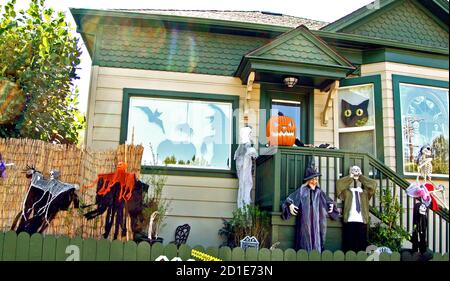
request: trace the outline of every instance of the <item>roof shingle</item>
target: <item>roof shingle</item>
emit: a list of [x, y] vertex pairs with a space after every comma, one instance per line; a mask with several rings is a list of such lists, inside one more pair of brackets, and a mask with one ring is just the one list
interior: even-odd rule
[[137, 13], [165, 15], [212, 19], [219, 20], [254, 23], [288, 27], [294, 28], [299, 26], [304, 25], [313, 30], [318, 30], [326, 25], [328, 23], [320, 21], [287, 15], [267, 12], [255, 11], [243, 11], [221, 10], [174, 10], [152, 9], [107, 9], [114, 11], [120, 11]]

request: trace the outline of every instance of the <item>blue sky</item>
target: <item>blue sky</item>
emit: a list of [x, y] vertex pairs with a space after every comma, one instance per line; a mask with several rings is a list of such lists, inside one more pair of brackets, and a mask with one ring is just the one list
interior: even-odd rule
[[[214, 1], [194, 0], [129, 0], [125, 1], [121, 0], [45, 0], [46, 6], [51, 7], [57, 10], [65, 11], [74, 28], [76, 27], [68, 10], [69, 7], [98, 9], [115, 8], [129, 8], [168, 9], [209, 10], [237, 10], [268, 11], [329, 22], [334, 21], [346, 15], [359, 8], [372, 2], [374, 0], [276, 0], [249, 0], [245, 1], [239, 0]], [[80, 94], [79, 100], [80, 100], [79, 108], [82, 112], [86, 112], [87, 108], [87, 100], [89, 88], [90, 70], [91, 61], [83, 42], [82, 47], [83, 54], [81, 58], [81, 68], [78, 74], [81, 78], [76, 81]], [[29, 0], [17, 0], [17, 8], [25, 8], [28, 6]], [[9, 1], [6, 0], [0, 0], [0, 5], [3, 5]]]

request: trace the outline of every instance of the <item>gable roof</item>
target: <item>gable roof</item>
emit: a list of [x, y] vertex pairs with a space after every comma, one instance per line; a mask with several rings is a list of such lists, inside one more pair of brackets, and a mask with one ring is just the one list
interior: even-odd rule
[[230, 21], [279, 26], [294, 28], [300, 25], [304, 25], [313, 30], [317, 30], [329, 24], [325, 22], [299, 17], [276, 13], [260, 11], [214, 10], [187, 10], [165, 9], [111, 9], [108, 11], [118, 11], [131, 12], [145, 14], [166, 15], [186, 17], [209, 19]]
[[299, 63], [314, 64], [328, 66], [334, 66], [352, 69], [354, 68], [352, 64], [333, 50], [323, 41], [318, 37], [314, 35], [303, 24], [295, 29], [281, 35], [265, 45], [245, 55], [248, 58], [258, 58], [270, 60], [276, 60]]
[[309, 31], [306, 26], [302, 25], [294, 29], [281, 35], [270, 42], [245, 55], [235, 75], [240, 77], [244, 82], [251, 71], [261, 72], [265, 72], [312, 77], [319, 77], [321, 81], [329, 79], [337, 79], [344, 78], [356, 69], [347, 59], [340, 55], [319, 38]]
[[446, 24], [421, 4], [419, 0], [381, 0], [379, 3], [371, 4], [360, 9], [336, 22], [324, 27], [323, 30], [351, 34], [366, 36], [368, 37], [392, 40], [408, 44], [427, 46], [434, 48], [439, 48], [448, 49], [449, 45], [448, 34], [448, 24]]
[[[339, 32], [370, 16], [377, 13], [380, 13], [388, 9], [389, 6], [395, 3], [398, 4], [405, 0], [375, 0], [375, 1], [358, 9], [351, 13], [321, 28], [321, 30], [333, 32]], [[438, 18], [448, 26], [449, 22], [448, 16], [449, 14], [449, 0], [413, 0], [418, 4], [422, 5]]]

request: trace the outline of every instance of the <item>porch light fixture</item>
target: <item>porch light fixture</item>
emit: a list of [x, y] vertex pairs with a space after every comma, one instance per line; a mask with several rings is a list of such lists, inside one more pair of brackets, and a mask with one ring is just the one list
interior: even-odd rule
[[290, 88], [294, 87], [297, 83], [298, 82], [298, 78], [294, 77], [285, 77], [284, 80], [283, 79], [285, 85]]

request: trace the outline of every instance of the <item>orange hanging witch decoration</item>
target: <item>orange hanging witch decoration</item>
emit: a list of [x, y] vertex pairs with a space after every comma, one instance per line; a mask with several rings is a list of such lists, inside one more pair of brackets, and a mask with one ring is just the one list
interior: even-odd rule
[[[86, 188], [97, 186], [97, 192], [96, 201], [93, 205], [97, 205], [97, 209], [87, 212], [84, 216], [89, 220], [101, 215], [106, 212], [105, 231], [103, 235], [105, 239], [109, 237], [110, 232], [114, 223], [115, 229], [113, 239], [118, 239], [119, 227], [122, 231], [122, 237], [125, 237], [127, 233], [126, 218], [127, 220], [127, 209], [130, 211], [129, 203], [132, 206], [137, 205], [139, 200], [142, 200], [142, 196], [140, 192], [135, 192], [135, 187], [143, 189], [140, 181], [137, 181], [135, 173], [127, 173], [127, 162], [119, 162], [115, 172], [97, 175], [97, 179], [90, 185], [83, 187]], [[132, 221], [136, 218], [131, 217]], [[84, 208], [91, 206], [92, 205], [85, 206]]]
[[98, 174], [97, 178], [91, 185], [84, 187], [88, 188], [92, 187], [99, 182], [103, 183], [99, 190], [97, 191], [97, 195], [104, 196], [110, 192], [112, 187], [116, 184], [120, 182], [120, 189], [119, 200], [123, 199], [126, 201], [130, 200], [134, 187], [135, 181], [135, 177], [136, 179], [135, 173], [127, 173], [127, 164], [124, 162], [119, 162], [116, 171], [113, 173], [102, 174]]

